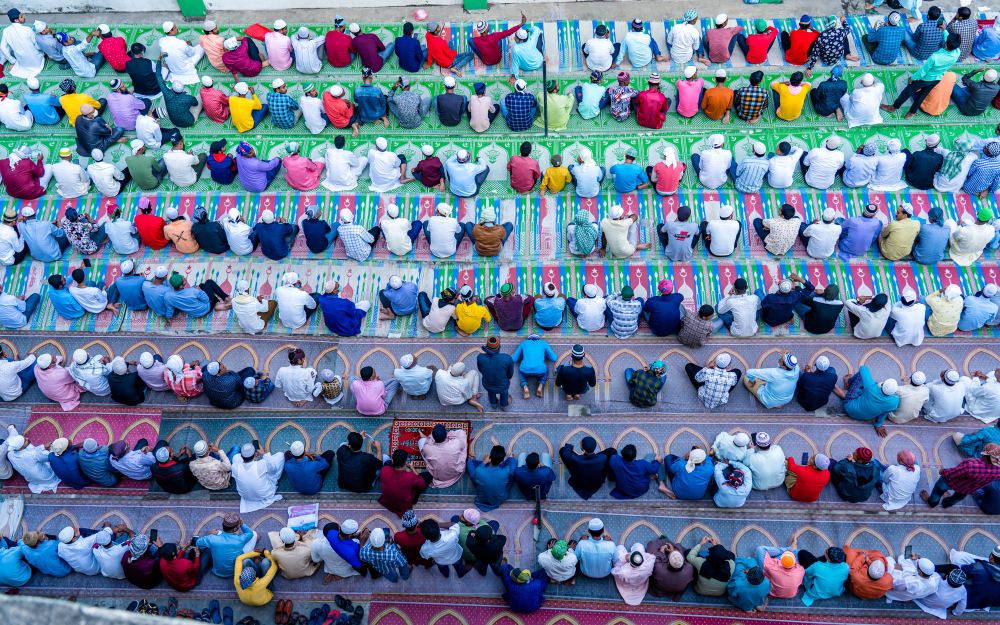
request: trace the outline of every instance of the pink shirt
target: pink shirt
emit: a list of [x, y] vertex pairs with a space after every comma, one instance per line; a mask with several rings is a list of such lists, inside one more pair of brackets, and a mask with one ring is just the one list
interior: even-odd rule
[[204, 34], [199, 37], [199, 44], [205, 52], [205, 56], [213, 67], [225, 73], [230, 73], [224, 64], [222, 60], [222, 56], [225, 51], [223, 44], [224, 38], [219, 35], [209, 34]]
[[666, 165], [663, 161], [653, 166], [653, 170], [656, 177], [656, 188], [657, 192], [663, 195], [668, 195], [676, 193], [679, 187], [679, 183], [686, 169], [686, 165], [678, 162], [670, 166]]
[[467, 434], [460, 430], [449, 430], [444, 441], [440, 443], [435, 442], [433, 438], [427, 437], [421, 450], [421, 454], [433, 479], [431, 486], [437, 488], [444, 488], [452, 485], [460, 480], [465, 471], [468, 454]]
[[[611, 572], [617, 587], [625, 603], [629, 605], [639, 605], [643, 600], [647, 592], [650, 578], [652, 574], [656, 559], [653, 554], [643, 553], [643, 563], [635, 568], [627, 559], [628, 555], [623, 547], [618, 546], [617, 561]], [[623, 555], [627, 560], [621, 562]]]
[[692, 80], [680, 80], [676, 84], [678, 92], [677, 113], [682, 116], [690, 118], [698, 113], [702, 90], [704, 83], [703, 79], [699, 78]]
[[350, 389], [356, 400], [356, 409], [360, 414], [375, 416], [383, 414], [386, 410], [386, 406], [383, 399], [386, 395], [385, 384], [380, 380], [371, 380], [365, 381], [357, 379], [350, 384]]
[[277, 70], [282, 71], [289, 69], [293, 62], [291, 55], [293, 48], [291, 40], [287, 35], [272, 31], [266, 34], [264, 38], [264, 42], [268, 59], [272, 67]]
[[771, 584], [770, 596], [781, 598], [795, 598], [804, 576], [805, 570], [797, 561], [793, 568], [789, 569], [784, 568], [779, 560], [765, 554], [764, 562], [762, 567]]
[[34, 371], [36, 383], [45, 396], [58, 403], [64, 411], [71, 411], [80, 404], [79, 400], [81, 393], [85, 391], [73, 378], [66, 368], [60, 366], [63, 357], [57, 355], [53, 365], [44, 370], [35, 364]]
[[296, 155], [289, 155], [282, 158], [282, 164], [285, 169], [286, 180], [291, 187], [301, 191], [315, 190], [319, 185], [325, 166], [325, 162], [314, 162], [307, 158]]
[[224, 123], [229, 117], [229, 96], [220, 90], [213, 87], [206, 87], [202, 86], [199, 91], [203, 105], [203, 109], [207, 117], [217, 123]]

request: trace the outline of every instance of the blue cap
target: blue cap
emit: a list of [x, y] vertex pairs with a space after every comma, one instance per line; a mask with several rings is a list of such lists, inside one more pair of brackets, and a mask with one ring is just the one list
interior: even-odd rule
[[13, 9], [8, 10], [7, 14], [9, 19], [12, 23], [19, 18], [21, 14], [19, 10], [15, 8], [11, 8]]
[[846, 68], [842, 65], [838, 64], [833, 67], [831, 71], [833, 77], [838, 78], [842, 76]]
[[799, 24], [801, 25], [806, 24], [811, 24], [812, 20], [812, 18], [808, 15], [802, 15], [799, 20]]
[[480, 93], [484, 92], [486, 87], [485, 83], [481, 82], [477, 82], [473, 85], [475, 93]]

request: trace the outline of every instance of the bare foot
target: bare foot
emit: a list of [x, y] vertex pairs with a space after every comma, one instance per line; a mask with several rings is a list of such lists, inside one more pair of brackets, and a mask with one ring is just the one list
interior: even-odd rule
[[572, 401], [575, 397], [575, 396], [567, 394], [565, 397], [567, 401]]
[[389, 128], [390, 124], [390, 123], [387, 116], [382, 118], [382, 121], [385, 128]]
[[352, 124], [352, 136], [356, 138], [357, 137], [359, 136], [359, 125], [355, 123], [356, 124]]
[[308, 402], [306, 400], [302, 400], [300, 401], [292, 402], [292, 405], [296, 407], [301, 407], [305, 406]]
[[523, 399], [527, 400], [530, 396], [530, 392], [528, 386], [523, 386]]
[[664, 483], [660, 483], [658, 487], [659, 492], [663, 494], [672, 499], [676, 499], [676, 496], [669, 488], [668, 489]]
[[391, 320], [396, 316], [390, 310], [384, 309], [380, 309], [379, 314], [379, 319], [386, 320]]
[[581, 399], [581, 395], [580, 394], [577, 394], [573, 395], [573, 397], [574, 400], [579, 400]]
[[262, 67], [268, 67], [270, 66], [270, 62], [268, 60], [264, 60], [262, 63]]
[[844, 116], [842, 110], [838, 108], [835, 113], [837, 121], [842, 121], [844, 120]]
[[904, 119], [908, 119], [907, 120], [911, 119], [916, 116], [917, 112], [909, 112], [904, 115]]
[[897, 109], [893, 106], [884, 104], [880, 104], [879, 109], [891, 113], [895, 113]]
[[539, 385], [536, 391], [536, 396], [540, 398], [543, 398], [543, 385]]
[[400, 181], [402, 185], [412, 181], [416, 180], [415, 178], [407, 177], [402, 177]]
[[478, 402], [474, 399], [469, 399], [468, 403], [476, 408], [477, 408], [478, 412], [483, 413], [485, 412], [484, 407]]

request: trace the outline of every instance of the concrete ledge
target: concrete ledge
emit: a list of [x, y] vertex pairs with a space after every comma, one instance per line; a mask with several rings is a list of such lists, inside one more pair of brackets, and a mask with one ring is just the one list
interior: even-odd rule
[[162, 625], [165, 620], [161, 617], [90, 606], [74, 602], [24, 595], [10, 596], [0, 594], [0, 623], [51, 625], [58, 623], [72, 623], [76, 625], [107, 625], [111, 623], [118, 625]]

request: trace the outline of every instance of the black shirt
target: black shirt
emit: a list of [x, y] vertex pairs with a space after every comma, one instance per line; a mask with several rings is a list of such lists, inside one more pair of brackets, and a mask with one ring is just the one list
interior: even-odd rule
[[446, 93], [437, 96], [437, 102], [436, 102], [439, 119], [444, 126], [457, 126], [460, 122], [465, 112], [467, 101], [466, 97], [453, 93]]
[[357, 493], [364, 493], [371, 490], [377, 473], [382, 468], [382, 463], [372, 454], [361, 451], [353, 451], [346, 444], [337, 449], [338, 475], [338, 486], [342, 489]]
[[131, 79], [135, 96], [155, 96], [161, 93], [160, 87], [155, 74], [155, 67], [152, 61], [146, 58], [133, 58], [126, 62], [125, 66], [125, 70], [129, 75]]
[[185, 494], [189, 492], [199, 483], [190, 470], [189, 465], [191, 458], [185, 454], [178, 460], [165, 463], [155, 463], [150, 468], [154, 481], [165, 491], [172, 494]]
[[487, 542], [480, 542], [476, 536], [475, 530], [467, 536], [466, 546], [473, 555], [477, 562], [484, 564], [492, 564], [497, 563], [503, 558], [503, 549], [507, 540], [506, 536], [498, 535], [494, 534]]
[[610, 453], [606, 452], [578, 455], [573, 450], [573, 445], [567, 444], [559, 450], [560, 457], [570, 473], [569, 484], [583, 499], [590, 499], [603, 485], [607, 474]]
[[143, 403], [147, 386], [143, 380], [138, 376], [138, 373], [133, 371], [125, 374], [110, 373], [108, 377], [111, 398], [115, 401], [122, 404], [133, 406]]
[[905, 178], [908, 184], [912, 187], [923, 190], [929, 190], [933, 185], [934, 176], [940, 169], [943, 162], [943, 157], [931, 148], [926, 148], [910, 154], [904, 165]]
[[588, 389], [588, 387], [596, 387], [596, 379], [595, 370], [591, 367], [587, 366], [579, 367], [574, 367], [570, 365], [561, 365], [557, 367], [555, 384], [566, 394], [571, 395], [584, 394]]
[[831, 367], [824, 371], [802, 372], [796, 386], [795, 395], [798, 402], [806, 411], [813, 412], [828, 404], [829, 397], [838, 380], [836, 370]]
[[230, 250], [224, 229], [219, 223], [212, 221], [201, 222], [196, 220], [192, 225], [191, 231], [201, 250], [214, 254], [224, 254]]
[[833, 330], [844, 306], [839, 300], [828, 301], [819, 297], [814, 297], [801, 302], [810, 308], [802, 317], [804, 327], [810, 334], [826, 334]]

